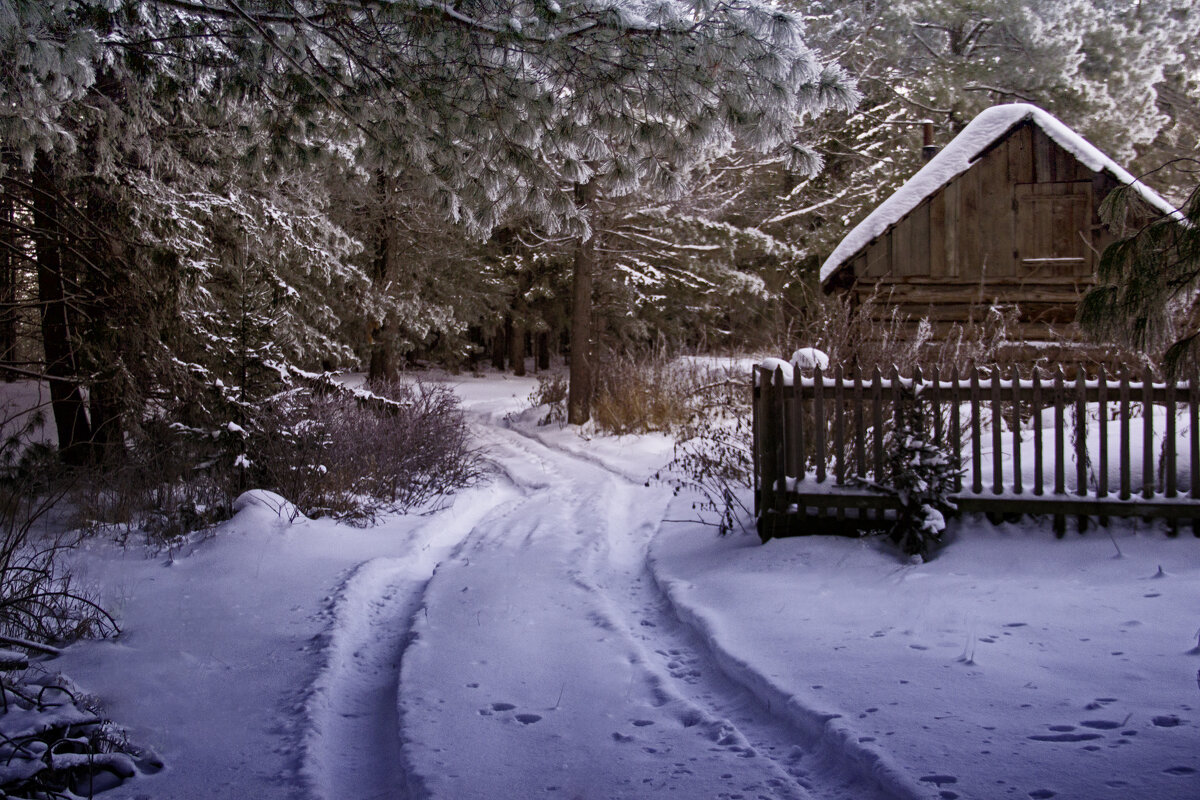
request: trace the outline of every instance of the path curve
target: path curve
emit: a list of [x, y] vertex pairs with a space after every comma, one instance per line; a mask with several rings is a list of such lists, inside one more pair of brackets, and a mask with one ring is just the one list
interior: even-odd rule
[[461, 496], [453, 525], [430, 518], [439, 543], [411, 564], [404, 558], [364, 563], [345, 583], [335, 610], [326, 668], [317, 682], [306, 766], [316, 798], [563, 798], [741, 797], [858, 799], [888, 798], [872, 777], [849, 760], [821, 757], [817, 742], [721, 671], [704, 638], [678, 619], [647, 568], [647, 550], [672, 501], [670, 489], [636, 483], [589, 458], [574, 455], [487, 418], [477, 418], [475, 429], [501, 474], [492, 495]]

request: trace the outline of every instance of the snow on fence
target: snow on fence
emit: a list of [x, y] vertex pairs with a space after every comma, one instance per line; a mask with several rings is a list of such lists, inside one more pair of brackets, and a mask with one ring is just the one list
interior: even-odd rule
[[1136, 381], [1129, 376], [1066, 380], [1061, 367], [1049, 376], [1035, 372], [1023, 379], [1014, 368], [1005, 379], [997, 367], [974, 367], [961, 376], [957, 369], [947, 379], [935, 370], [927, 379], [919, 369], [906, 379], [893, 368], [886, 378], [877, 367], [867, 379], [857, 368], [847, 375], [839, 365], [828, 378], [820, 369], [800, 371], [772, 358], [755, 367], [753, 400], [755, 511], [763, 541], [788, 529], [803, 533], [831, 526], [887, 524], [901, 504], [886, 488], [892, 479], [886, 451], [901, 405], [920, 395], [926, 410], [926, 436], [939, 445], [961, 473], [951, 499], [962, 512], [1054, 514], [1056, 532], [1065, 531], [1065, 514], [1085, 517], [1142, 516], [1200, 521], [1200, 385], [1195, 377], [1183, 383], [1154, 383], [1149, 373]]

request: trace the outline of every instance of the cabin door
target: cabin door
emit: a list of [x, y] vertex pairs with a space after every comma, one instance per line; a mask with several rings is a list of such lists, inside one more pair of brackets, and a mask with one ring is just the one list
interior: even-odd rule
[[1090, 181], [1074, 181], [1027, 184], [1016, 184], [1015, 189], [1015, 205], [1017, 213], [1016, 247], [1017, 277], [1027, 284], [1077, 284], [1082, 278], [1089, 283], [1094, 273], [1092, 242], [1092, 197]]

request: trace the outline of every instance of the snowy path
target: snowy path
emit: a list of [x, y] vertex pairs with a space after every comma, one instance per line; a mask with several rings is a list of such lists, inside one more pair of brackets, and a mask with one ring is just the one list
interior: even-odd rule
[[306, 769], [319, 798], [398, 798], [654, 797], [672, 794], [683, 797], [862, 798], [881, 796], [844, 758], [822, 763], [805, 748], [806, 736], [722, 674], [699, 638], [675, 617], [646, 567], [648, 544], [664, 518], [672, 493], [661, 486], [644, 487], [600, 465], [483, 419], [478, 433], [500, 470], [501, 493], [440, 531], [435, 545], [414, 563], [400, 558], [367, 562], [345, 583], [337, 608], [327, 667], [319, 681]]
[[425, 543], [401, 557], [382, 557], [363, 562], [343, 584], [333, 609], [335, 624], [326, 649], [326, 663], [309, 702], [309, 727], [305, 744], [305, 773], [317, 796], [368, 799], [378, 797], [400, 799], [408, 796], [396, 707], [400, 659], [420, 597], [439, 561], [451, 554], [483, 514], [504, 506], [512, 492], [501, 489], [474, 497], [481, 502], [466, 503], [432, 517], [414, 539]]

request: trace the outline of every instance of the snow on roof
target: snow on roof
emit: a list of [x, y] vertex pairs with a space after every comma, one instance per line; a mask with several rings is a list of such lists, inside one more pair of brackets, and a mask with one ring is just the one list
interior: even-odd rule
[[1169, 215], [1179, 214], [1173, 206], [1086, 140], [1048, 112], [1031, 104], [1018, 103], [994, 106], [981, 112], [965, 129], [908, 181], [849, 232], [821, 267], [819, 280], [823, 283], [847, 260], [958, 175], [970, 168], [984, 151], [1023, 121], [1030, 120], [1058, 144], [1094, 172], [1105, 172], [1123, 184], [1132, 186], [1153, 207]]

